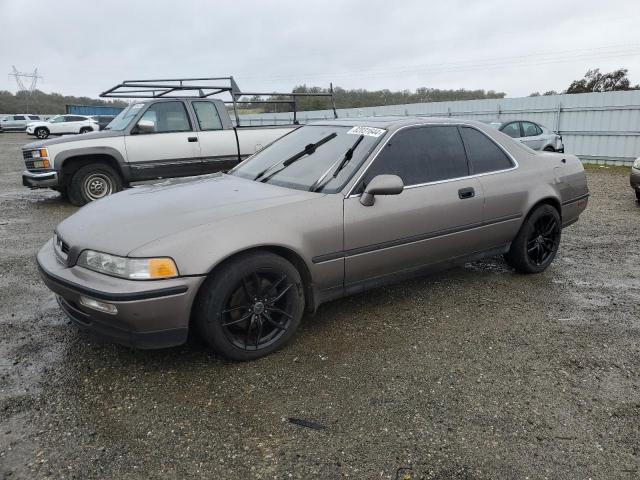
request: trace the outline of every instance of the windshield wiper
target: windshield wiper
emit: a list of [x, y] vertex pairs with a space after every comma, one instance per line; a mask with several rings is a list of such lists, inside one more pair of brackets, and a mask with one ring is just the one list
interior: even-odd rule
[[[326, 136], [320, 140], [318, 142], [306, 145], [304, 149], [282, 162], [277, 162], [269, 166], [254, 177], [253, 181], [258, 181], [265, 182], [271, 178], [271, 177], [280, 172], [306, 155], [310, 155], [314, 153], [318, 147], [338, 136], [335, 132]], [[282, 168], [274, 171], [267, 176], [264, 175], [277, 166], [282, 166]]]
[[320, 190], [325, 186], [328, 181], [324, 181], [328, 174], [333, 169], [336, 164], [338, 165], [333, 174], [330, 178], [332, 179], [337, 177], [339, 173], [346, 165], [352, 158], [355, 150], [364, 138], [364, 135], [360, 135], [356, 141], [345, 153], [342, 159], [335, 163], [331, 165], [327, 171], [309, 188], [309, 191], [316, 192]]

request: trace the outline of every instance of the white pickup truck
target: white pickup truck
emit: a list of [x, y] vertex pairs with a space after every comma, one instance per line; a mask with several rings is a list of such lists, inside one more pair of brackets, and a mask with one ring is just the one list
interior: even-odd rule
[[102, 131], [31, 143], [21, 147], [27, 170], [22, 175], [23, 185], [32, 188], [51, 188], [67, 196], [74, 205], [82, 205], [121, 190], [132, 182], [171, 177], [191, 176], [225, 170], [299, 126], [293, 125], [266, 127], [234, 127], [223, 101], [206, 97], [200, 98], [154, 98], [150, 100], [134, 101], [124, 110]]

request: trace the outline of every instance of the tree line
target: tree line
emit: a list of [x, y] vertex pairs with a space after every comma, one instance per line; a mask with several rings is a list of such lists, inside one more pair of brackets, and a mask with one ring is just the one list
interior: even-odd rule
[[109, 101], [94, 99], [87, 97], [65, 96], [57, 93], [46, 93], [39, 90], [35, 90], [30, 93], [25, 91], [21, 91], [14, 94], [12, 92], [0, 90], [0, 113], [23, 113], [56, 114], [65, 113], [67, 104], [102, 106], [125, 107], [127, 104], [121, 101]]
[[[640, 90], [640, 83], [632, 87], [628, 74], [628, 69], [621, 68], [607, 73], [601, 73], [599, 68], [595, 68], [587, 71], [584, 77], [573, 81], [566, 90], [561, 93], [570, 94], [600, 92], [634, 90]], [[544, 95], [554, 95], [559, 93], [553, 90], [541, 94]], [[540, 96], [540, 92], [532, 92], [529, 97]]]
[[[502, 92], [480, 90], [454, 89], [419, 88], [414, 91], [410, 90], [392, 91], [387, 89], [372, 91], [364, 89], [344, 89], [340, 87], [335, 87], [333, 96], [336, 108], [355, 108], [416, 103], [438, 102], [445, 101], [504, 98], [506, 94]], [[291, 111], [291, 107], [288, 103], [268, 104], [257, 103], [262, 100], [285, 102], [291, 100], [291, 97], [276, 95], [271, 95], [266, 97], [243, 97], [242, 100], [250, 103], [242, 104], [242, 108], [259, 112], [276, 112]], [[297, 111], [323, 110], [331, 108], [330, 100], [326, 97], [297, 97]], [[310, 87], [304, 85], [293, 88], [292, 93], [328, 93], [330, 89], [319, 87]]]

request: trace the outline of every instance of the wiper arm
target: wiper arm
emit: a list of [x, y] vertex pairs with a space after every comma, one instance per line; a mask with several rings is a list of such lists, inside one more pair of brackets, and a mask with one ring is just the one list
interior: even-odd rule
[[[310, 155], [314, 153], [318, 147], [338, 136], [335, 132], [326, 136], [317, 142], [315, 143], [306, 145], [304, 149], [282, 162], [277, 162], [269, 166], [254, 177], [253, 181], [258, 181], [265, 182], [273, 176], [306, 155]], [[266, 174], [279, 165], [283, 167], [272, 172], [267, 177]]]
[[335, 170], [331, 178], [336, 178], [340, 172], [352, 158], [355, 150], [364, 138], [364, 135], [360, 135], [356, 141], [345, 153], [342, 159], [335, 163], [331, 165], [327, 171], [310, 187], [309, 191], [316, 192], [322, 189], [328, 181], [326, 182], [324, 181], [328, 174], [333, 169], [336, 164], [338, 164], [338, 166]]

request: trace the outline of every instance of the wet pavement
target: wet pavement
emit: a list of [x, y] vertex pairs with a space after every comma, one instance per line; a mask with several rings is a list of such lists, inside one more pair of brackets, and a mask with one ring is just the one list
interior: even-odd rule
[[35, 478], [376, 478], [482, 479], [487, 478], [640, 478], [640, 209], [628, 184], [628, 168], [589, 168], [591, 203], [579, 223], [564, 231], [560, 254], [547, 272], [534, 276], [517, 275], [497, 258], [326, 304], [303, 320], [303, 326], [291, 344], [267, 358], [241, 365], [215, 359], [199, 344], [158, 351], [139, 351], [94, 341], [71, 326], [37, 276], [34, 255], [51, 234], [54, 226], [76, 210], [51, 191], [29, 191], [20, 185], [20, 145], [28, 141], [24, 134], [0, 134], [0, 412], [0, 479]]

